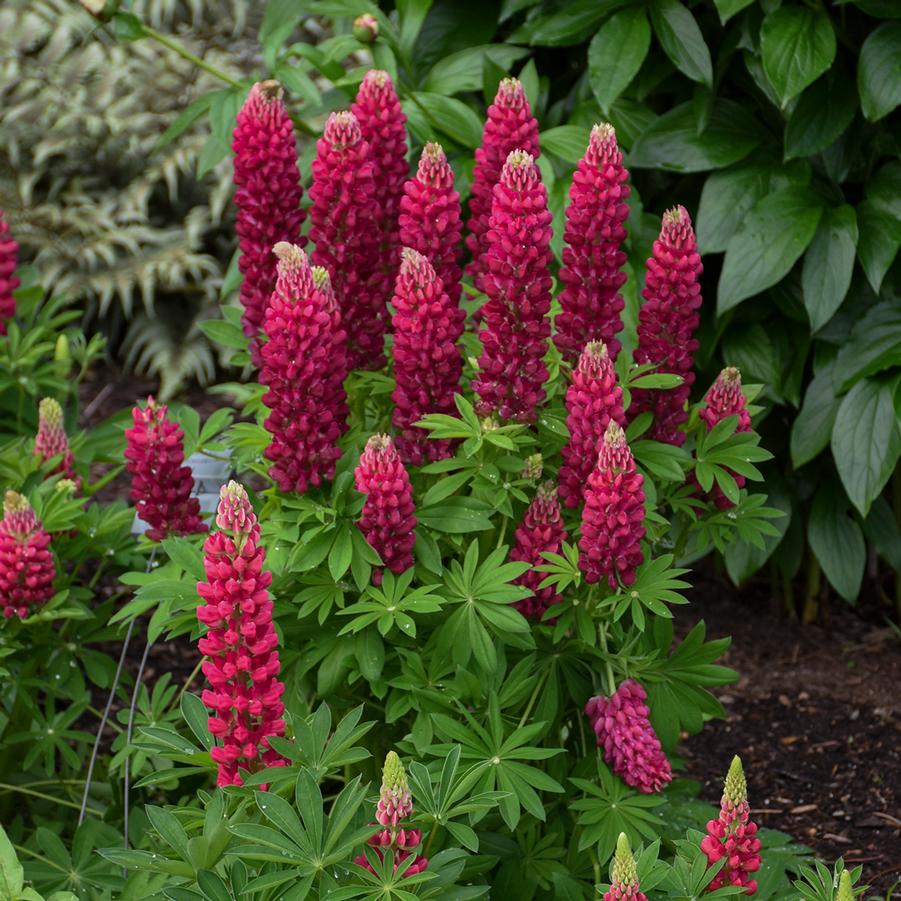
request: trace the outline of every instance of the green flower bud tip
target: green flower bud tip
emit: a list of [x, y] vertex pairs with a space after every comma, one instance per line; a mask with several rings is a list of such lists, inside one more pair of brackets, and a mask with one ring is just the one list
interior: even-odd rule
[[638, 878], [636, 861], [631, 849], [627, 835], [621, 832], [618, 838], [611, 871], [611, 880], [613, 884], [629, 886], [638, 884]]
[[855, 893], [852, 885], [851, 876], [849, 870], [845, 869], [841, 873], [837, 892], [835, 897], [835, 901], [855, 901]]
[[3, 506], [5, 514], [25, 513], [29, 508], [29, 504], [27, 500], [23, 495], [11, 490], [6, 490], [4, 497], [4, 502]]
[[58, 336], [55, 346], [55, 360], [60, 361], [68, 361], [70, 357], [70, 348], [68, 338], [64, 333]]
[[63, 413], [60, 405], [54, 398], [46, 397], [39, 402], [39, 417], [49, 428], [58, 429], [62, 427], [63, 419]]
[[736, 755], [733, 759], [726, 777], [724, 786], [723, 801], [727, 801], [736, 806], [747, 801], [747, 785], [740, 758]]
[[398, 796], [404, 795], [409, 792], [406, 774], [402, 763], [397, 754], [393, 751], [389, 751], [386, 756], [383, 768], [382, 790], [393, 793]]

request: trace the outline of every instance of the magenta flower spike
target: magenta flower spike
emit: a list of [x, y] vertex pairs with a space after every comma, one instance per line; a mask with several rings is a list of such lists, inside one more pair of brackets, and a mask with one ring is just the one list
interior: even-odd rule
[[563, 462], [559, 471], [560, 497], [568, 508], [575, 508], [582, 502], [584, 490], [598, 457], [606, 430], [612, 421], [621, 426], [625, 425], [622, 391], [618, 384], [615, 369], [605, 344], [601, 341], [591, 341], [584, 347], [566, 393], [567, 425], [571, 437], [562, 452]]
[[520, 81], [514, 78], [505, 78], [500, 82], [494, 102], [488, 109], [480, 147], [476, 150], [469, 204], [470, 216], [467, 225], [466, 245], [472, 255], [467, 270], [477, 288], [482, 288], [482, 257], [489, 249], [487, 234], [491, 226], [490, 220], [493, 204], [493, 189], [498, 182], [509, 155], [513, 150], [521, 150], [535, 159], [540, 155], [538, 123], [532, 114], [530, 104]]
[[621, 246], [626, 236], [625, 224], [629, 211], [626, 201], [629, 196], [628, 171], [624, 168], [614, 128], [605, 123], [593, 126], [588, 147], [574, 172], [569, 194], [570, 202], [565, 214], [564, 245], [559, 280], [563, 287], [559, 297], [561, 309], [555, 320], [555, 344], [565, 359], [574, 365], [586, 342], [593, 340], [603, 340], [612, 359], [616, 359], [621, 346], [617, 336], [622, 328], [621, 313], [625, 304], [619, 291], [627, 277], [621, 270], [627, 258]]
[[487, 250], [484, 256], [484, 289], [489, 299], [483, 307], [482, 352], [473, 388], [478, 396], [477, 409], [482, 416], [497, 412], [502, 418], [526, 422], [535, 420], [538, 406], [545, 398], [544, 383], [549, 375], [543, 360], [550, 335], [549, 313], [551, 298], [550, 260], [551, 214], [547, 207], [547, 195], [534, 160], [528, 153], [518, 150], [511, 153], [495, 188]]
[[387, 295], [380, 294], [381, 274], [377, 272], [381, 213], [377, 206], [375, 172], [369, 146], [353, 113], [345, 111], [330, 114], [323, 136], [317, 143], [317, 155], [312, 164], [313, 183], [309, 191], [312, 199], [310, 237], [315, 245], [311, 261], [330, 273], [344, 328], [348, 336], [348, 366], [352, 369], [380, 369], [384, 364], [384, 335], [388, 320]]
[[39, 424], [35, 439], [34, 453], [43, 463], [59, 455], [60, 459], [52, 474], [63, 474], [65, 478], [72, 480], [77, 486], [80, 482], [74, 471], [74, 456], [70, 448], [64, 425], [63, 411], [60, 405], [55, 399], [47, 397], [42, 399], [39, 404]]
[[612, 590], [620, 585], [629, 586], [634, 582], [637, 567], [644, 561], [640, 543], [645, 534], [643, 477], [638, 472], [623, 430], [614, 420], [607, 427], [594, 469], [590, 475], [585, 490], [585, 505], [582, 516], [579, 566], [589, 584], [605, 579]]
[[563, 522], [557, 492], [552, 482], [546, 482], [539, 487], [515, 533], [515, 542], [509, 558], [515, 562], [528, 562], [532, 567], [517, 579], [517, 583], [533, 592], [533, 596], [523, 599], [516, 604], [518, 610], [528, 619], [540, 622], [546, 610], [561, 600], [561, 596], [553, 586], [538, 588], [548, 574], [533, 568], [547, 563], [544, 552], [559, 553], [567, 535]]
[[725, 857], [725, 863], [708, 886], [710, 892], [728, 884], [742, 887], [746, 895], [753, 895], [757, 888], [757, 881], [751, 876], [759, 869], [761, 862], [761, 843], [757, 836], [757, 826], [750, 818], [750, 808], [747, 797], [747, 787], [740, 758], [735, 756], [731, 764], [725, 782], [719, 817], [707, 823], [707, 833], [700, 846], [708, 859], [708, 868]]
[[277, 82], [270, 80], [254, 84], [238, 116], [233, 136], [236, 225], [240, 251], [239, 266], [243, 278], [239, 296], [244, 309], [242, 320], [244, 332], [251, 340], [251, 353], [255, 363], [259, 365], [259, 335], [266, 307], [275, 285], [276, 265], [271, 248], [281, 240], [302, 244], [306, 241], [299, 233], [306, 213], [300, 206], [302, 192], [293, 124], [283, 101], [283, 91]]
[[263, 346], [259, 382], [269, 388], [261, 400], [271, 412], [264, 423], [272, 438], [264, 454], [271, 463], [269, 473], [281, 491], [301, 493], [334, 477], [336, 463], [342, 454], [337, 442], [347, 428], [348, 409], [343, 383], [346, 372], [346, 336], [327, 272], [319, 267], [311, 268], [303, 250], [296, 245], [281, 242], [273, 249], [278, 261], [278, 275], [275, 289], [266, 311], [264, 330], [268, 340]]
[[672, 780], [671, 767], [649, 719], [649, 710], [646, 704], [647, 695], [643, 687], [634, 680], [628, 679], [619, 686], [611, 697], [595, 696], [586, 703], [585, 712], [597, 737], [597, 744], [603, 751], [606, 762], [627, 784], [643, 793], [650, 794], [658, 791]]
[[15, 316], [16, 304], [13, 292], [19, 287], [20, 281], [15, 275], [18, 257], [18, 245], [11, 233], [2, 210], [0, 210], [0, 335], [5, 335], [7, 331], [7, 322]]
[[611, 887], [603, 896], [603, 901], [647, 901], [647, 897], [640, 890], [636, 861], [631, 849], [628, 838], [625, 833], [620, 833], [618, 839], [611, 869]]
[[[390, 437], [386, 435], [376, 434], [369, 439], [355, 471], [355, 489], [366, 495], [359, 526], [365, 538], [378, 554], [386, 567], [395, 573], [401, 573], [413, 565], [416, 518], [410, 479]], [[382, 570], [374, 570], [372, 578], [375, 585], [381, 584]]]
[[132, 411], [133, 425], [125, 433], [127, 444], [124, 454], [127, 469], [132, 476], [131, 498], [135, 503], [139, 517], [150, 527], [146, 534], [153, 541], [160, 541], [171, 535], [184, 535], [208, 531], [200, 515], [199, 500], [193, 496], [194, 481], [190, 468], [184, 465], [184, 434], [179, 424], [167, 418], [167, 406], [148, 397], [145, 409], [135, 406]]
[[434, 267], [451, 302], [455, 305], [459, 303], [461, 292], [460, 242], [462, 230], [460, 197], [454, 186], [454, 176], [441, 145], [427, 142], [422, 152], [416, 175], [405, 183], [403, 196], [400, 203], [400, 238], [402, 246], [411, 248], [426, 256]]
[[701, 306], [700, 279], [703, 269], [689, 214], [681, 205], [664, 213], [660, 235], [653, 245], [653, 255], [647, 262], [646, 286], [641, 293], [645, 301], [639, 312], [638, 343], [634, 356], [637, 364], [653, 364], [655, 372], [675, 374], [685, 379], [679, 387], [669, 390], [635, 389], [627, 415], [631, 422], [640, 413], [649, 411], [655, 416], [647, 437], [677, 446], [684, 444], [685, 434], [682, 428], [688, 417], [686, 405], [695, 376], [692, 370], [694, 351], [700, 346], [694, 336], [700, 321], [699, 310]]
[[0, 604], [5, 618], [17, 616], [23, 620], [36, 607], [46, 603], [54, 594], [53, 584], [56, 576], [56, 566], [50, 549], [51, 537], [44, 528], [25, 497], [13, 491], [6, 491], [3, 507], [4, 516], [0, 522]]
[[269, 745], [270, 738], [284, 736], [283, 704], [278, 641], [272, 618], [273, 605], [269, 592], [272, 574], [262, 569], [266, 552], [260, 544], [260, 528], [244, 487], [233, 481], [221, 489], [216, 521], [219, 530], [209, 534], [204, 545], [205, 580], [196, 586], [202, 602], [197, 608], [197, 618], [207, 632], [197, 645], [204, 658], [202, 670], [210, 686], [202, 692], [202, 700], [211, 713], [208, 723], [211, 734], [221, 742], [209, 751], [218, 766], [218, 786], [242, 784], [241, 768], [253, 773], [267, 767], [284, 765], [286, 761]]
[[462, 359], [457, 343], [463, 330], [465, 312], [450, 300], [430, 261], [416, 250], [404, 248], [392, 303], [395, 312], [392, 322], [394, 337], [393, 348], [395, 379], [393, 425], [398, 432], [397, 449], [402, 461], [416, 465], [452, 456], [452, 442], [448, 440], [429, 440], [427, 431], [414, 425], [429, 413], [453, 414], [455, 410], [454, 396], [460, 389]]

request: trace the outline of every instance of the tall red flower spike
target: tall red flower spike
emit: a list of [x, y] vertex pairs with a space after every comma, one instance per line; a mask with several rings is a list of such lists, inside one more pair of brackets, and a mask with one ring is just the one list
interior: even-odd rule
[[588, 479], [581, 527], [579, 567], [590, 585], [606, 577], [610, 589], [616, 589], [619, 583], [627, 587], [634, 582], [637, 567], [644, 561], [640, 543], [645, 534], [643, 477], [637, 472], [632, 454], [622, 428], [613, 420], [607, 427], [598, 456], [596, 465]]
[[757, 826], [750, 818], [750, 808], [747, 797], [747, 786], [740, 759], [736, 755], [731, 764], [725, 782], [719, 817], [707, 823], [707, 833], [700, 846], [708, 859], [708, 868], [725, 857], [725, 862], [708, 887], [711, 892], [727, 884], [742, 887], [746, 895], [753, 895], [757, 888], [757, 882], [751, 875], [759, 869], [761, 861], [760, 849], [761, 843], [757, 836]]
[[[355, 489], [366, 495], [359, 526], [365, 538], [380, 556], [384, 565], [394, 573], [401, 573], [413, 565], [416, 519], [410, 479], [390, 437], [386, 435], [376, 434], [369, 439], [355, 471]], [[382, 570], [375, 570], [372, 577], [375, 585], [381, 584]]]
[[306, 214], [300, 206], [302, 193], [293, 125], [283, 101], [283, 91], [276, 81], [255, 83], [238, 115], [233, 137], [236, 226], [240, 249], [239, 268], [244, 277], [240, 291], [240, 299], [244, 309], [242, 320], [245, 335], [251, 338], [251, 351], [255, 364], [259, 364], [259, 335], [266, 307], [275, 285], [276, 265], [271, 248], [280, 241], [306, 243], [299, 233]]
[[488, 107], [481, 145], [475, 152], [475, 165], [472, 176], [466, 244], [472, 256], [467, 270], [477, 288], [482, 288], [481, 277], [484, 270], [482, 259], [489, 246], [487, 236], [493, 204], [493, 189], [500, 179], [509, 154], [515, 150], [522, 150], [534, 159], [539, 156], [539, 130], [521, 82], [514, 78], [506, 78], [501, 81], [493, 104]]
[[422, 152], [416, 175], [405, 183], [403, 196], [400, 203], [400, 238], [402, 246], [412, 248], [427, 257], [435, 269], [450, 300], [454, 305], [458, 304], [461, 296], [460, 240], [462, 231], [460, 196], [454, 187], [454, 176], [441, 145], [427, 142]]
[[4, 515], [0, 525], [0, 604], [5, 618], [16, 616], [23, 619], [29, 615], [30, 609], [48, 601], [54, 594], [53, 583], [56, 576], [56, 568], [50, 549], [51, 537], [43, 528], [25, 497], [13, 491], [6, 491], [3, 508]]
[[555, 487], [551, 481], [540, 486], [515, 533], [515, 543], [509, 558], [516, 562], [528, 562], [532, 567], [515, 581], [534, 593], [516, 604], [518, 611], [531, 620], [540, 621], [545, 611], [561, 600], [561, 596], [553, 586], [538, 588], [548, 574], [534, 568], [548, 562], [542, 553], [559, 553], [567, 536]]
[[483, 349], [473, 387], [478, 396], [477, 409], [482, 416], [497, 411], [502, 418], [528, 422], [535, 419], [538, 406], [545, 398], [544, 383], [549, 376], [544, 361], [550, 333], [549, 309], [551, 300], [550, 245], [552, 216], [548, 209], [546, 192], [531, 154], [518, 150], [510, 154], [495, 189], [487, 251], [483, 259], [484, 289], [489, 299], [482, 308], [484, 326], [480, 334]]
[[566, 393], [567, 425], [571, 437], [562, 452], [563, 461], [559, 473], [560, 495], [568, 509], [576, 507], [582, 502], [584, 490], [598, 457], [607, 427], [613, 422], [621, 426], [625, 424], [622, 391], [618, 384], [615, 370], [605, 344], [601, 341], [591, 341], [584, 347], [573, 375], [573, 380]]
[[620, 833], [618, 839], [611, 869], [611, 887], [603, 896], [603, 901], [647, 901], [647, 897], [640, 890], [636, 861], [631, 849], [628, 838], [625, 833]]
[[[699, 415], [700, 419], [705, 422], [709, 433], [718, 423], [732, 416], [738, 416], [737, 432], [751, 432], [751, 418], [742, 388], [740, 371], [734, 367], [726, 367], [721, 372], [705, 396]], [[718, 485], [714, 484], [712, 493], [714, 502], [719, 509], [728, 509], [735, 505], [724, 494]], [[746, 478], [738, 473], [730, 472], [739, 488], [745, 487]]]
[[35, 439], [34, 453], [43, 463], [59, 455], [60, 459], [52, 474], [62, 474], [77, 484], [80, 483], [74, 471], [74, 456], [70, 448], [64, 425], [63, 411], [60, 405], [55, 399], [47, 397], [42, 399], [39, 404], [39, 424]]
[[303, 493], [310, 487], [334, 478], [335, 466], [342, 453], [336, 442], [347, 429], [348, 411], [343, 383], [346, 372], [346, 336], [327, 272], [321, 268], [312, 269], [301, 247], [283, 242], [275, 246], [274, 253], [278, 259], [278, 275], [275, 289], [265, 314], [264, 331], [268, 339], [262, 348], [262, 364], [259, 381], [269, 389], [261, 400], [271, 412], [263, 424], [272, 437], [264, 455], [272, 462], [269, 473], [281, 491]]
[[692, 370], [694, 352], [699, 345], [694, 335], [700, 321], [699, 310], [701, 306], [700, 279], [703, 269], [689, 215], [683, 206], [678, 206], [663, 214], [661, 233], [653, 248], [653, 256], [647, 262], [646, 286], [642, 292], [645, 302], [640, 309], [638, 324], [638, 344], [634, 356], [636, 364], [654, 364], [654, 372], [676, 374], [685, 379], [680, 386], [672, 390], [635, 389], [628, 414], [630, 422], [641, 412], [650, 411], [655, 418], [647, 437], [677, 446], [684, 444], [685, 434], [681, 428], [688, 416], [686, 405], [695, 376]]
[[2, 210], [0, 210], [0, 335], [5, 335], [7, 331], [6, 323], [15, 316], [16, 304], [13, 293], [19, 286], [20, 282], [15, 273], [17, 267], [18, 249], [18, 244], [12, 236]]
[[399, 217], [401, 199], [409, 172], [406, 118], [389, 74], [381, 70], [370, 70], [363, 79], [351, 109], [358, 121], [363, 138], [368, 142], [374, 167], [375, 193], [374, 201], [378, 214], [379, 241], [372, 267], [375, 274], [373, 287], [384, 305], [390, 298], [400, 258]]
[[204, 545], [205, 580], [196, 586], [203, 603], [197, 609], [198, 620], [207, 632], [197, 645], [205, 658], [201, 667], [210, 687], [202, 692], [202, 701], [211, 712], [208, 724], [211, 734], [222, 741], [209, 752], [218, 766], [218, 786], [242, 784], [241, 769], [254, 773], [266, 767], [285, 765], [286, 761], [269, 745], [270, 738], [284, 736], [283, 706], [278, 641], [272, 618], [273, 604], [268, 590], [272, 579], [271, 573], [263, 570], [265, 551], [260, 544], [260, 528], [244, 487], [233, 481], [221, 489], [216, 521], [219, 530], [208, 535]]
[[574, 364], [588, 340], [602, 340], [615, 361], [621, 345], [617, 337], [622, 328], [621, 313], [625, 304], [619, 291], [627, 276], [620, 270], [627, 260], [622, 245], [626, 235], [625, 223], [629, 213], [626, 201], [629, 195], [628, 172], [624, 167], [613, 126], [605, 123], [593, 126], [588, 147], [573, 175], [564, 231], [564, 245], [559, 279], [563, 288], [559, 296], [561, 311], [555, 319], [555, 344], [565, 359]]
[[315, 246], [311, 261], [329, 271], [349, 344], [348, 366], [353, 369], [380, 369], [384, 364], [384, 335], [388, 319], [387, 296], [381, 293], [379, 287], [381, 275], [377, 272], [381, 215], [376, 199], [377, 188], [370, 148], [353, 113], [345, 111], [330, 114], [323, 136], [317, 143], [317, 155], [311, 166], [313, 178], [310, 194], [312, 200], [310, 236]]
[[429, 413], [453, 414], [455, 410], [454, 396], [460, 389], [462, 359], [457, 343], [463, 330], [465, 312], [449, 299], [430, 261], [413, 249], [404, 248], [392, 303], [395, 313], [392, 322], [394, 337], [393, 350], [396, 387], [392, 395], [394, 403], [393, 424], [399, 435], [396, 445], [403, 461], [417, 465], [451, 456], [452, 441], [447, 440], [429, 440], [426, 431], [414, 425]]
[[127, 444], [124, 454], [127, 468], [132, 477], [131, 498], [135, 503], [139, 518], [150, 526], [146, 534], [152, 541], [160, 541], [171, 535], [184, 535], [208, 531], [200, 515], [199, 500], [192, 496], [194, 481], [190, 468], [184, 465], [183, 431], [179, 425], [167, 418], [167, 406], [148, 397], [145, 409], [135, 406], [132, 411], [133, 425], [125, 433]]
[[[386, 850], [393, 854], [394, 871], [412, 855], [413, 859], [403, 874], [404, 879], [426, 870], [428, 859], [414, 852], [421, 843], [422, 837], [420, 829], [402, 827], [402, 823], [413, 813], [412, 797], [403, 765], [396, 753], [389, 750], [385, 760], [380, 796], [376, 809], [376, 820], [383, 827], [367, 841], [381, 861]], [[373, 873], [373, 868], [364, 854], [357, 857], [354, 862]]]
[[672, 780], [671, 767], [658, 738], [650, 722], [646, 691], [638, 682], [628, 679], [621, 684], [610, 698], [599, 696], [590, 699], [584, 708], [597, 738], [597, 745], [603, 749], [605, 760], [622, 780], [640, 792], [650, 794], [658, 791]]

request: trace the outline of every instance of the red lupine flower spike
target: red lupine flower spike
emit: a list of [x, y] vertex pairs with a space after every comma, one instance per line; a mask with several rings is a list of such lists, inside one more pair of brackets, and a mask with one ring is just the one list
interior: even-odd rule
[[650, 411], [655, 416], [648, 438], [679, 446], [684, 443], [685, 435], [681, 428], [688, 416], [686, 405], [695, 376], [692, 370], [694, 352], [699, 346], [694, 336], [700, 320], [699, 310], [702, 302], [699, 282], [703, 269], [689, 215], [683, 206], [678, 206], [664, 213], [660, 235], [653, 247], [653, 256], [647, 262], [646, 286], [641, 293], [646, 302], [640, 308], [638, 326], [638, 344], [634, 357], [637, 364], [653, 364], [655, 372], [675, 374], [685, 379], [680, 386], [671, 390], [635, 389], [628, 414], [630, 422], [641, 412]]
[[309, 487], [334, 478], [336, 463], [342, 453], [336, 441], [347, 429], [348, 411], [343, 383], [346, 373], [346, 337], [327, 273], [319, 267], [312, 269], [303, 250], [296, 245], [281, 242], [273, 249], [278, 261], [277, 283], [265, 315], [264, 331], [268, 339], [262, 349], [262, 363], [259, 380], [269, 388], [261, 400], [271, 412], [263, 424], [272, 436], [264, 455], [272, 462], [268, 473], [282, 491], [304, 493]]
[[78, 485], [79, 481], [74, 471], [74, 456], [70, 448], [68, 439], [64, 426], [64, 420], [62, 408], [56, 400], [48, 397], [41, 400], [39, 404], [39, 423], [35, 441], [34, 453], [43, 463], [59, 455], [60, 459], [52, 474], [62, 474]]
[[708, 886], [709, 891], [713, 891], [727, 884], [742, 887], [746, 895], [751, 895], [757, 890], [757, 881], [750, 876], [759, 869], [761, 861], [760, 849], [761, 843], [757, 836], [757, 826], [750, 818], [750, 808], [747, 798], [747, 788], [740, 758], [736, 756], [733, 760], [726, 778], [719, 817], [707, 823], [707, 833], [700, 846], [708, 859], [708, 868], [725, 857], [725, 863]]
[[480, 334], [483, 349], [473, 387], [478, 396], [477, 409], [481, 416], [497, 411], [503, 419], [535, 420], [538, 406], [545, 397], [544, 384], [548, 375], [544, 360], [550, 333], [549, 313], [551, 297], [550, 259], [551, 215], [548, 209], [546, 193], [533, 159], [528, 153], [518, 150], [511, 153], [495, 188], [487, 252], [484, 257], [484, 289], [489, 299], [482, 308], [484, 326]]
[[15, 275], [18, 256], [18, 244], [12, 236], [2, 210], [0, 210], [0, 335], [5, 335], [7, 331], [7, 322], [15, 316], [16, 304], [13, 292], [19, 287], [20, 281]]
[[400, 206], [400, 239], [403, 246], [413, 248], [427, 257], [435, 269], [452, 304], [458, 304], [461, 296], [460, 240], [462, 231], [460, 196], [454, 187], [454, 176], [441, 145], [427, 142], [422, 152], [416, 175], [405, 183]]
[[477, 287], [481, 288], [482, 258], [488, 249], [487, 233], [489, 229], [493, 203], [493, 190], [512, 151], [519, 149], [535, 158], [539, 156], [539, 130], [521, 82], [514, 78], [505, 78], [500, 82], [494, 102], [488, 109], [480, 147], [475, 152], [475, 164], [470, 192], [470, 215], [467, 225], [466, 245], [472, 257], [467, 269]]
[[184, 535], [207, 531], [207, 526], [200, 517], [199, 499], [193, 497], [194, 481], [190, 468], [184, 465], [183, 432], [180, 426], [167, 418], [167, 406], [148, 397], [145, 408], [133, 407], [133, 426], [124, 432], [128, 443], [124, 454], [127, 468], [132, 477], [131, 498], [135, 503], [139, 518], [150, 526], [146, 534], [152, 541], [160, 541], [170, 535]]
[[626, 783], [641, 792], [649, 794], [658, 791], [672, 780], [671, 767], [649, 719], [649, 710], [646, 704], [647, 694], [639, 682], [629, 679], [621, 684], [610, 698], [599, 696], [591, 698], [586, 705], [585, 712], [597, 737], [597, 745], [603, 749], [605, 760]]
[[56, 566], [50, 550], [51, 538], [35, 515], [25, 496], [12, 491], [7, 491], [4, 500], [4, 515], [0, 525], [0, 601], [4, 617], [9, 618], [15, 615], [23, 619], [29, 615], [30, 609], [48, 601], [54, 594], [53, 583], [56, 576]]
[[300, 207], [302, 193], [293, 124], [283, 101], [283, 91], [276, 81], [255, 83], [238, 115], [233, 137], [236, 226], [240, 249], [239, 267], [244, 277], [239, 294], [244, 310], [242, 321], [245, 335], [251, 338], [251, 351], [255, 364], [259, 364], [259, 335], [266, 307], [275, 285], [276, 265], [271, 248], [280, 241], [305, 243], [299, 232], [306, 213]]
[[515, 533], [515, 543], [509, 558], [516, 562], [527, 562], [533, 566], [515, 581], [533, 592], [533, 596], [517, 602], [517, 610], [529, 619], [540, 622], [545, 611], [561, 600], [561, 596], [553, 586], [538, 588], [548, 574], [534, 568], [548, 562], [543, 553], [559, 553], [567, 535], [563, 522], [557, 492], [552, 482], [547, 482], [540, 486]]
[[363, 137], [359, 123], [351, 111], [331, 113], [322, 136], [317, 143], [317, 155], [311, 166], [313, 178], [310, 194], [312, 200], [310, 236], [315, 246], [311, 261], [329, 272], [348, 341], [348, 364], [349, 368], [378, 369], [384, 365], [384, 334], [388, 319], [387, 297], [379, 289], [381, 275], [377, 273], [381, 214], [376, 202], [377, 186], [368, 142]]
[[647, 897], [640, 890], [636, 861], [631, 849], [628, 838], [625, 833], [620, 833], [618, 839], [611, 869], [611, 887], [603, 896], [603, 901], [647, 901]]
[[463, 330], [465, 312], [450, 300], [429, 260], [413, 249], [404, 248], [392, 303], [395, 312], [392, 322], [394, 335], [393, 350], [396, 387], [392, 395], [395, 405], [392, 422], [398, 431], [397, 450], [404, 461], [418, 465], [453, 455], [452, 442], [448, 440], [429, 440], [426, 431], [414, 425], [429, 413], [451, 414], [455, 411], [454, 394], [460, 390], [462, 359], [457, 343]]
[[277, 636], [272, 621], [273, 604], [269, 592], [272, 574], [263, 570], [265, 551], [260, 544], [260, 528], [245, 489], [234, 481], [221, 489], [216, 521], [220, 530], [209, 534], [204, 545], [204, 567], [207, 579], [196, 586], [203, 603], [198, 606], [197, 616], [206, 633], [197, 645], [205, 658], [201, 667], [210, 687], [202, 692], [202, 700], [211, 713], [208, 730], [222, 743], [209, 750], [218, 767], [218, 786], [242, 784], [241, 769], [254, 773], [266, 767], [285, 765], [286, 761], [269, 745], [270, 738], [284, 736], [283, 704]]
[[640, 543], [645, 534], [643, 477], [638, 473], [623, 430], [615, 421], [611, 421], [604, 436], [595, 467], [588, 479], [581, 527], [579, 567], [590, 585], [605, 577], [610, 588], [614, 589], [620, 584], [628, 586], [634, 582], [637, 567], [644, 561]]
[[559, 296], [561, 311], [555, 319], [555, 344], [565, 359], [574, 364], [587, 341], [596, 339], [604, 342], [611, 357], [615, 360], [621, 346], [617, 336], [622, 328], [621, 312], [625, 305], [619, 290], [627, 278], [621, 270], [627, 258], [621, 246], [626, 236], [625, 224], [629, 211], [626, 201], [629, 195], [628, 172], [624, 167], [613, 127], [605, 123], [593, 126], [587, 150], [573, 175], [566, 215], [562, 261], [559, 278], [563, 288]]
[[[366, 495], [359, 526], [365, 538], [380, 556], [384, 565], [394, 573], [401, 573], [413, 565], [413, 553], [416, 521], [410, 479], [389, 436], [377, 434], [369, 439], [355, 471], [356, 490]], [[372, 579], [375, 584], [381, 584], [382, 570], [374, 570]]]
[[581, 504], [584, 489], [599, 454], [605, 433], [610, 422], [625, 425], [622, 391], [618, 384], [615, 370], [606, 346], [602, 341], [592, 341], [585, 345], [573, 374], [573, 380], [566, 393], [567, 425], [571, 437], [562, 452], [563, 462], [559, 473], [560, 495], [568, 509]]
[[374, 168], [375, 190], [374, 201], [378, 214], [379, 242], [375, 249], [375, 256], [370, 265], [373, 276], [373, 290], [377, 292], [383, 305], [389, 301], [400, 259], [399, 216], [401, 199], [409, 172], [406, 121], [399, 99], [389, 74], [381, 70], [370, 70], [364, 77], [351, 110], [356, 117], [364, 140], [368, 142]]
[[[421, 842], [422, 838], [420, 830], [399, 828], [401, 822], [411, 816], [413, 811], [412, 797], [403, 765], [395, 752], [389, 751], [385, 760], [380, 796], [376, 810], [376, 820], [384, 827], [369, 839], [369, 843], [381, 861], [386, 850], [393, 854], [394, 870], [410, 856]], [[414, 855], [414, 860], [404, 872], [404, 879], [427, 869], [428, 859], [419, 855]], [[372, 872], [373, 868], [364, 854], [357, 857], [354, 862]]]

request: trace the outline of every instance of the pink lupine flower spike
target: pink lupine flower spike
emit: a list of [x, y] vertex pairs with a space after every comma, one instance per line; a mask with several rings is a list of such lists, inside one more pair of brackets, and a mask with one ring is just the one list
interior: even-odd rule
[[52, 474], [63, 474], [65, 478], [72, 480], [77, 486], [79, 481], [74, 471], [74, 456], [70, 448], [64, 425], [63, 409], [55, 399], [47, 397], [42, 399], [39, 404], [39, 424], [35, 440], [34, 453], [42, 463], [56, 457], [60, 458]]
[[615, 852], [611, 868], [611, 887], [603, 896], [603, 901], [647, 901], [647, 897], [640, 890], [636, 861], [631, 849], [628, 838], [625, 833], [620, 833], [618, 838]]
[[0, 524], [0, 605], [6, 618], [17, 616], [24, 619], [35, 608], [49, 600], [54, 594], [53, 584], [56, 576], [56, 566], [50, 549], [51, 539], [24, 496], [13, 491], [6, 491], [3, 507], [4, 516]]
[[20, 282], [15, 273], [17, 267], [18, 251], [18, 244], [12, 236], [2, 210], [0, 210], [0, 335], [5, 335], [7, 331], [7, 322], [15, 316], [16, 304], [13, 293], [19, 286]]

